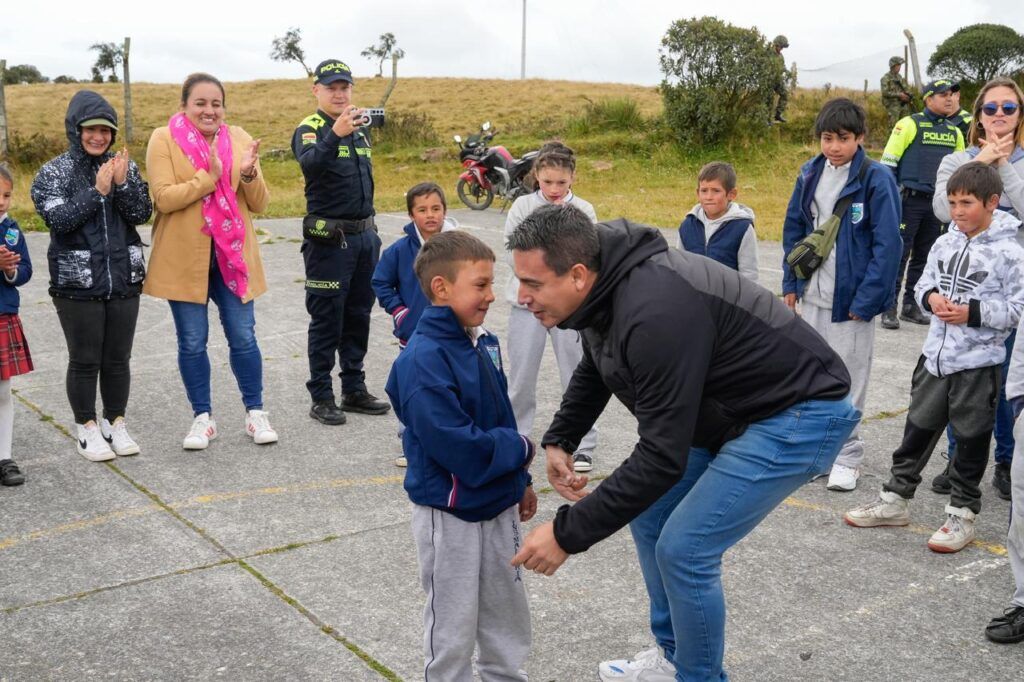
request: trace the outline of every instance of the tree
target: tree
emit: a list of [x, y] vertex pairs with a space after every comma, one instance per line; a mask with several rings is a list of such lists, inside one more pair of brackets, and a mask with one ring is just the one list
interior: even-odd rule
[[41, 74], [37, 67], [27, 64], [10, 66], [6, 68], [3, 74], [3, 83], [9, 85], [24, 83], [44, 83], [50, 80]]
[[54, 78], [52, 82], [62, 84], [71, 83], [78, 83], [79, 81], [75, 78], [71, 76], [67, 75], [61, 75]]
[[299, 28], [290, 28], [283, 36], [274, 38], [272, 42], [272, 48], [270, 56], [273, 60], [283, 62], [296, 61], [304, 68], [307, 76], [312, 77], [314, 72], [307, 66], [304, 60], [306, 55], [300, 45], [301, 37], [301, 32]]
[[359, 54], [363, 57], [378, 60], [378, 77], [382, 77], [383, 69], [383, 63], [388, 59], [393, 57], [397, 59], [402, 59], [405, 55], [404, 50], [396, 48], [396, 39], [393, 33], [388, 32], [381, 35], [377, 44], [368, 47]]
[[107, 78], [108, 82], [119, 82], [117, 74], [117, 68], [123, 61], [123, 46], [111, 42], [106, 43], [98, 43], [91, 45], [89, 49], [98, 52], [96, 62], [92, 68], [93, 82], [102, 82], [102, 74], [105, 70], [111, 72]]
[[764, 36], [758, 30], [733, 26], [713, 17], [674, 21], [662, 40], [659, 59], [664, 78], [660, 88], [664, 103], [666, 122], [679, 141], [685, 143], [709, 144], [765, 129], [770, 119], [774, 93], [773, 87], [783, 76], [785, 67], [775, 56]]
[[1024, 67], [1024, 36], [1008, 26], [993, 24], [974, 24], [960, 29], [940, 44], [929, 59], [928, 72], [933, 76], [979, 83], [983, 83], [999, 75], [1013, 75]]

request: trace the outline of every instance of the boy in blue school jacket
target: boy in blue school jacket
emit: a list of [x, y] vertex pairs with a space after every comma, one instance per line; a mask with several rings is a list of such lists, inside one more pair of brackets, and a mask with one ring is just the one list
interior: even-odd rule
[[[902, 249], [900, 231], [900, 195], [891, 171], [869, 159], [862, 146], [866, 130], [866, 114], [860, 106], [845, 97], [826, 102], [815, 122], [822, 153], [802, 166], [787, 211], [783, 229], [783, 291], [787, 305], [795, 310], [798, 300], [801, 304], [800, 313], [843, 359], [851, 376], [851, 397], [857, 410], [863, 411], [871, 365], [874, 336], [873, 318], [890, 307]], [[838, 200], [852, 195], [852, 202], [842, 217], [836, 242], [827, 259], [807, 280], [798, 279], [784, 259], [797, 243], [832, 216]], [[852, 491], [856, 486], [865, 449], [856, 426], [832, 467], [827, 488], [836, 491]]]
[[535, 515], [537, 502], [529, 472], [534, 445], [517, 431], [497, 339], [481, 327], [489, 305], [493, 302], [494, 252], [477, 238], [457, 230], [433, 236], [420, 249], [414, 265], [415, 274], [429, 301], [406, 348], [393, 364], [386, 389], [397, 416], [405, 426], [403, 448], [408, 464], [404, 486], [413, 504], [412, 528], [418, 551], [421, 581], [427, 599], [424, 614], [425, 680], [471, 680], [474, 647], [480, 648], [476, 666], [482, 679], [527, 680], [522, 668], [530, 649], [530, 623], [526, 594], [520, 570], [509, 563], [520, 545], [520, 524]]

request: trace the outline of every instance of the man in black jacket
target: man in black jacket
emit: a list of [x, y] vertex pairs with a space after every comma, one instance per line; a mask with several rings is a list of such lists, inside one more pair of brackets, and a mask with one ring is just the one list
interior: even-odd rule
[[[829, 470], [841, 446], [860, 416], [848, 399], [850, 379], [843, 362], [813, 330], [767, 290], [709, 259], [671, 249], [658, 231], [621, 220], [594, 226], [573, 206], [538, 208], [507, 240], [520, 283], [519, 299], [545, 326], [579, 330], [585, 351], [542, 444], [546, 447], [548, 479], [559, 493], [578, 504], [560, 508], [553, 522], [534, 529], [513, 561], [550, 576], [566, 559], [630, 524], [651, 602], [651, 627], [662, 653], [652, 649], [633, 660], [601, 663], [601, 679], [632, 680], [640, 669], [656, 669], [669, 680], [676, 672], [688, 679], [719, 679], [722, 674], [725, 612], [720, 576], [721, 556], [799, 486]], [[588, 496], [585, 477], [572, 472], [571, 453], [614, 394], [637, 417], [639, 440], [631, 455]]]

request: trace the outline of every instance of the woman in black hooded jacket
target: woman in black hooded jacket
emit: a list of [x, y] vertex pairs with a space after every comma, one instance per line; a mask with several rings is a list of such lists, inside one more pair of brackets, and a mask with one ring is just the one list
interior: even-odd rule
[[[93, 462], [139, 453], [139, 447], [126, 430], [124, 418], [130, 387], [130, 360], [145, 270], [142, 241], [135, 227], [149, 220], [152, 210], [148, 187], [126, 150], [115, 154], [112, 150], [117, 130], [117, 113], [103, 97], [93, 91], [80, 91], [72, 97], [64, 120], [70, 149], [43, 166], [35, 178], [30, 192], [36, 208], [51, 232], [48, 253], [50, 292], [68, 345], [67, 394], [75, 419], [78, 452]], [[102, 423], [97, 423], [95, 407], [97, 376], [104, 407]]]

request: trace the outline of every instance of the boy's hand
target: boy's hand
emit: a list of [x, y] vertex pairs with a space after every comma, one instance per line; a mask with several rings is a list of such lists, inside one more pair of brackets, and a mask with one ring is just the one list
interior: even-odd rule
[[571, 454], [554, 445], [547, 445], [545, 449], [547, 460], [546, 472], [549, 481], [556, 491], [564, 498], [570, 501], [578, 501], [590, 493], [585, 488], [588, 480], [587, 476], [576, 474], [573, 467]]
[[849, 312], [848, 317], [849, 315], [849, 319], [856, 321], [863, 321], [863, 318], [852, 312]]
[[784, 295], [784, 299], [785, 305], [789, 308], [796, 314], [797, 295], [794, 293], [789, 293]]
[[538, 499], [536, 494], [531, 486], [527, 486], [522, 499], [519, 504], [519, 518], [521, 522], [526, 522], [532, 519], [537, 511]]
[[948, 324], [954, 324], [961, 325], [967, 323], [969, 316], [969, 305], [949, 303], [943, 311], [936, 311], [933, 307], [933, 312], [939, 319]]
[[553, 532], [553, 522], [547, 522], [529, 533], [521, 549], [513, 558], [511, 562], [513, 566], [523, 565], [527, 569], [550, 576], [566, 561], [569, 555], [559, 546]]
[[927, 302], [933, 314], [938, 314], [939, 312], [948, 311], [952, 303], [944, 296], [937, 292], [933, 292], [928, 297]]

